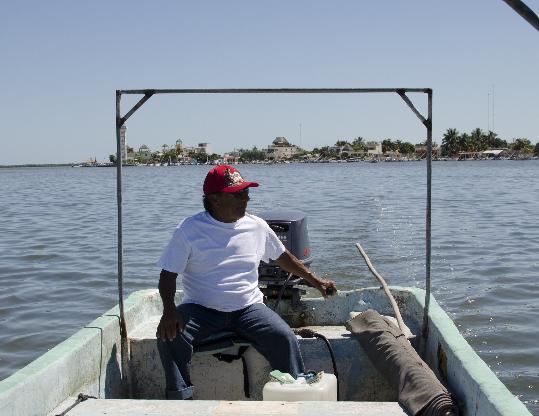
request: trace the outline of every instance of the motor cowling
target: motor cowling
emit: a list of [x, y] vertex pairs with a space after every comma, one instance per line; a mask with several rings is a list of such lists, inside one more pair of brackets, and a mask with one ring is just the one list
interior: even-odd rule
[[[308, 234], [306, 213], [298, 210], [282, 209], [276, 209], [263, 212], [257, 215], [265, 220], [278, 237], [285, 247], [307, 267], [309, 267], [313, 260], [311, 253], [310, 242]], [[259, 269], [259, 282], [262, 291], [267, 298], [276, 298], [280, 293], [283, 298], [291, 298], [299, 300], [299, 296], [306, 292], [293, 287], [300, 284], [308, 285], [305, 281], [299, 277], [294, 275], [290, 276], [289, 273], [279, 267], [273, 260], [268, 263], [260, 262]]]

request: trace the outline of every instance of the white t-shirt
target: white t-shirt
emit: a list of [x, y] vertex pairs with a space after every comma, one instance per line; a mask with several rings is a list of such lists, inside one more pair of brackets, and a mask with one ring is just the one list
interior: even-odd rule
[[241, 309], [249, 305], [263, 302], [263, 296], [258, 287], [258, 267], [261, 260], [266, 262], [277, 259], [286, 249], [277, 236], [264, 220], [253, 215], [247, 214], [234, 223], [224, 223], [216, 220], [209, 213], [204, 211], [181, 221], [177, 227], [169, 243], [157, 264], [162, 269], [183, 275], [183, 285], [184, 295], [182, 303], [195, 303], [210, 308], [227, 312]]

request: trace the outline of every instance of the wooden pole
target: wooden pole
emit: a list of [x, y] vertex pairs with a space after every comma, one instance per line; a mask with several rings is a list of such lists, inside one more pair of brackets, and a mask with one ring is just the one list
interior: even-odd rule
[[356, 242], [356, 246], [363, 257], [368, 267], [371, 272], [381, 284], [383, 289], [385, 293], [389, 299], [399, 326], [400, 330], [404, 333], [406, 333], [404, 323], [400, 311], [396, 302], [393, 296], [390, 291], [388, 286], [385, 280], [375, 269], [366, 253], [360, 244]]

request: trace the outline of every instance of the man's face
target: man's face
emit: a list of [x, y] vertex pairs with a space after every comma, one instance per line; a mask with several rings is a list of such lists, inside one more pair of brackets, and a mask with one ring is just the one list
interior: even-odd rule
[[213, 207], [216, 219], [225, 222], [234, 222], [245, 216], [247, 204], [249, 200], [249, 188], [245, 188], [244, 190], [232, 193], [222, 192], [215, 193], [208, 196]]

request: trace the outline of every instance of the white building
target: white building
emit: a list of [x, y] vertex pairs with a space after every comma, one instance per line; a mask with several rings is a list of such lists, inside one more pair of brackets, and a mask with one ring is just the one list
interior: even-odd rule
[[222, 163], [227, 164], [236, 164], [239, 162], [240, 158], [240, 157], [238, 154], [234, 153], [225, 153], [222, 158]]
[[367, 154], [370, 155], [380, 155], [383, 153], [382, 150], [382, 144], [377, 142], [368, 142], [367, 145]]
[[138, 158], [141, 163], [147, 163], [151, 158], [152, 152], [147, 145], [143, 144], [138, 150]]
[[269, 147], [265, 150], [266, 156], [269, 159], [276, 160], [280, 160], [289, 159], [296, 155], [296, 154], [300, 153], [300, 149], [296, 146], [289, 143], [285, 137], [276, 137], [276, 138]]
[[175, 143], [175, 147], [177, 154], [182, 154], [184, 151], [183, 141], [181, 139], [177, 139]]

